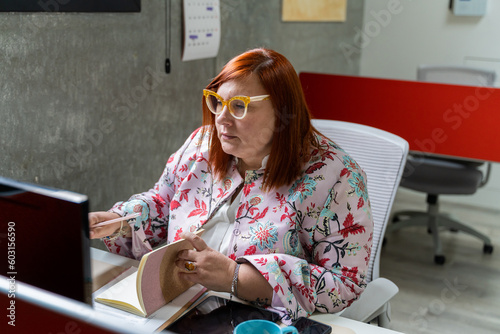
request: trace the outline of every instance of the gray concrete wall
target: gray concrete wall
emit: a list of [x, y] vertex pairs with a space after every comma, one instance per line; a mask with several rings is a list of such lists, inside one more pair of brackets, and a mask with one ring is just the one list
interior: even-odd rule
[[352, 55], [348, 61], [338, 45], [353, 41], [357, 27], [362, 26], [364, 0], [349, 0], [347, 21], [342, 23], [286, 23], [281, 21], [281, 0], [221, 0], [222, 38], [219, 54], [216, 58], [186, 62], [181, 62], [182, 40], [181, 0], [171, 0], [171, 52], [172, 70], [169, 75], [164, 73], [165, 47], [165, 0], [142, 0], [142, 13], [123, 14], [111, 13], [104, 14], [76, 13], [57, 14], [45, 13], [0, 13], [0, 175], [18, 180], [80, 192], [89, 195], [92, 210], [105, 210], [118, 200], [126, 199], [131, 194], [149, 189], [158, 178], [168, 157], [201, 122], [201, 90], [230, 58], [247, 49], [259, 46], [272, 48], [286, 55], [298, 71], [311, 71], [357, 75], [359, 70], [359, 55]]

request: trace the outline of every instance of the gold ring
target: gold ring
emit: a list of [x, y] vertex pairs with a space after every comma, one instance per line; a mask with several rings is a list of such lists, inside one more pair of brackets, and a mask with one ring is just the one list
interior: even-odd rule
[[192, 262], [191, 261], [187, 261], [184, 266], [187, 271], [194, 271], [196, 269], [196, 265]]

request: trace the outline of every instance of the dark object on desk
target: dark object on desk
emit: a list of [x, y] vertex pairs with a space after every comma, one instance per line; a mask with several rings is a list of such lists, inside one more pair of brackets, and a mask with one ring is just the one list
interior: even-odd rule
[[90, 252], [88, 222], [88, 203], [87, 196], [65, 191], [28, 184], [0, 177], [0, 245], [0, 252], [8, 258], [1, 262], [0, 269], [0, 274], [12, 279], [22, 282], [92, 305], [91, 296], [92, 285], [90, 263]]
[[172, 324], [165, 329], [173, 333], [186, 334], [231, 334], [236, 326], [242, 322], [253, 319], [262, 319], [277, 322], [280, 318], [279, 314], [268, 310], [232, 301], [216, 296], [210, 296]]
[[[483, 163], [456, 158], [443, 158], [416, 153], [409, 156], [407, 162], [401, 185], [406, 188], [426, 193], [428, 208], [427, 212], [404, 211], [396, 213], [393, 219], [394, 224], [389, 227], [390, 232], [409, 226], [425, 226], [432, 235], [434, 240], [434, 262], [441, 265], [445, 263], [445, 257], [443, 253], [439, 233], [440, 226], [453, 231], [462, 231], [478, 238], [484, 242], [483, 252], [489, 254], [493, 253], [493, 247], [489, 237], [439, 211], [438, 196], [446, 194], [456, 195], [465, 194], [474, 194], [478, 188], [487, 183], [491, 163], [487, 163], [485, 177], [480, 169]], [[418, 81], [487, 87], [492, 86], [495, 80], [495, 71], [455, 66], [419, 66], [418, 71]]]
[[311, 319], [303, 317], [301, 317], [291, 324], [295, 327], [296, 327], [300, 334], [330, 334], [332, 331], [332, 327], [323, 323], [315, 321]]

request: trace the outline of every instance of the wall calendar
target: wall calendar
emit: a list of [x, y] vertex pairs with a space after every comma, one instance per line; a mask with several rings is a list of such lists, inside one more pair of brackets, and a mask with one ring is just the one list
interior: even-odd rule
[[218, 53], [220, 43], [221, 31], [220, 6], [219, 0], [183, 0], [184, 24], [184, 39], [182, 60], [187, 61], [191, 60], [215, 57]]

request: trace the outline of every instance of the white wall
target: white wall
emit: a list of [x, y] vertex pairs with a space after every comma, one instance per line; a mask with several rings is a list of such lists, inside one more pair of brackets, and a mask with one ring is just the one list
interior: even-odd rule
[[[416, 80], [416, 69], [419, 64], [436, 64], [467, 65], [495, 69], [497, 73], [496, 87], [500, 85], [500, 0], [488, 0], [487, 15], [480, 17], [455, 17], [449, 9], [449, 0], [365, 0], [364, 27], [357, 31], [364, 39], [357, 39], [357, 46], [361, 51], [360, 76]], [[500, 210], [500, 164], [494, 163], [489, 183], [472, 196], [443, 196], [441, 200], [460, 202]]]

